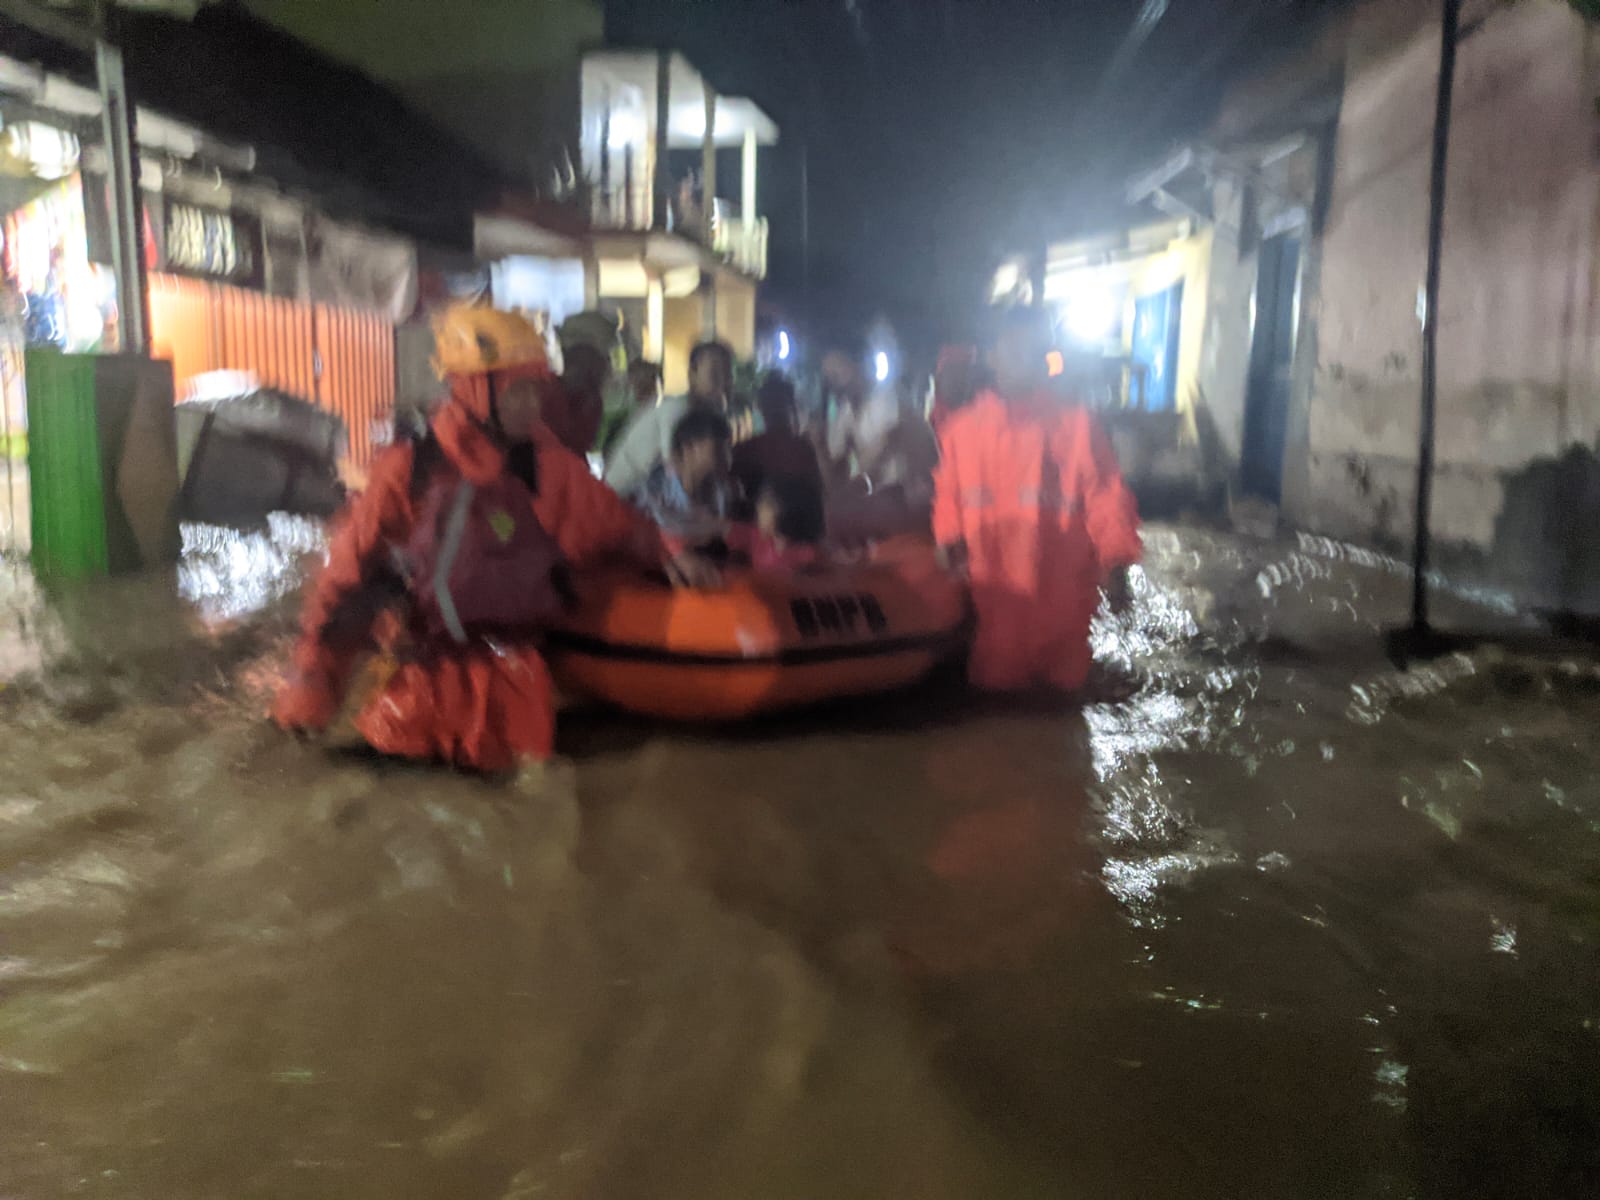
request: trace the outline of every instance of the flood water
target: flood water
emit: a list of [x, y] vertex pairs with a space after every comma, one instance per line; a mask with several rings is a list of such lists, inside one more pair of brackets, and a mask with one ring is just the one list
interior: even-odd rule
[[[1383, 661], [1377, 629], [1402, 614], [1409, 581], [1394, 563], [1316, 540], [1264, 543], [1216, 532], [1156, 526], [1135, 613], [1097, 629], [1107, 698], [1082, 710], [982, 706], [947, 681], [895, 698], [726, 731], [670, 728], [587, 711], [568, 714], [547, 795], [534, 802], [452, 774], [334, 755], [280, 736], [259, 718], [284, 648], [296, 553], [316, 544], [308, 530], [279, 526], [276, 540], [199, 538], [180, 581], [108, 585], [48, 603], [12, 576], [0, 732], [0, 1197], [274, 1198], [1397, 1197], [1600, 1195], [1600, 674], [1590, 662], [1481, 649], [1402, 674]], [[1500, 621], [1463, 600], [1445, 604], [1450, 620]]]

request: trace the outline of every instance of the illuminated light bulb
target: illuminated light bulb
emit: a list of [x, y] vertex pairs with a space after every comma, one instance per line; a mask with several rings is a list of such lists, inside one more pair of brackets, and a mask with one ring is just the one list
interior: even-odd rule
[[608, 148], [615, 150], [642, 142], [644, 134], [644, 123], [637, 114], [629, 112], [617, 112], [610, 116], [607, 138]]

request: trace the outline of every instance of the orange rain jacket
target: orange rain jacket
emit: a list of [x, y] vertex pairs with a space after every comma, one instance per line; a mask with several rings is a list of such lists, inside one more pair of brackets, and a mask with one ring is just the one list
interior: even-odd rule
[[967, 406], [951, 414], [944, 427], [933, 517], [935, 536], [940, 545], [964, 544], [978, 626], [968, 671], [975, 686], [1007, 692], [1041, 684], [1074, 691], [1085, 683], [1091, 659], [1088, 636], [1103, 580], [1112, 570], [1137, 562], [1141, 554], [1136, 503], [1121, 476], [1109, 438], [1088, 409], [1064, 403], [1043, 391], [1027, 402], [1006, 401], [986, 390]]
[[[423, 489], [413, 486], [414, 444], [392, 446], [373, 464], [367, 489], [352, 503], [331, 541], [328, 561], [305, 608], [290, 681], [278, 697], [273, 717], [286, 729], [327, 729], [341, 708], [359, 663], [381, 643], [387, 642], [398, 664], [356, 713], [355, 728], [377, 751], [403, 757], [434, 760], [481, 771], [499, 771], [552, 753], [555, 707], [546, 666], [533, 645], [420, 644], [385, 611], [394, 596], [390, 566], [394, 550], [409, 543]], [[590, 474], [586, 464], [541, 426], [535, 437], [538, 489], [533, 511], [575, 569], [618, 555], [658, 564], [662, 549], [654, 527]], [[485, 486], [506, 469], [504, 451], [485, 429], [491, 403], [487, 375], [451, 377], [451, 398], [431, 424], [444, 458], [467, 480]], [[527, 373], [546, 378], [541, 367], [496, 372], [497, 385]]]

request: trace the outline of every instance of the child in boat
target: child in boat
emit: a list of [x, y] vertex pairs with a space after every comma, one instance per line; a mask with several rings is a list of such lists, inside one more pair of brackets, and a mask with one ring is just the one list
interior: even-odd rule
[[820, 492], [807, 477], [793, 475], [772, 475], [765, 479], [756, 498], [753, 524], [735, 524], [724, 536], [730, 551], [748, 559], [756, 570], [792, 570], [815, 564], [822, 556], [821, 540], [824, 532], [824, 508]]
[[668, 460], [657, 464], [630, 499], [655, 522], [670, 545], [681, 547], [705, 546], [725, 536], [739, 494], [731, 474], [732, 432], [727, 419], [711, 409], [693, 408], [674, 427]]

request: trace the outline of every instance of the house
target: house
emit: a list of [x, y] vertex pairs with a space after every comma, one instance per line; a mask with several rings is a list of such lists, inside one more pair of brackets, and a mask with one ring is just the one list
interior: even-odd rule
[[[580, 264], [576, 307], [582, 307], [582, 221], [516, 191], [497, 167], [417, 114], [382, 87], [230, 5], [201, 9], [192, 21], [153, 13], [118, 12], [115, 34], [136, 103], [151, 354], [170, 362], [179, 400], [223, 373], [238, 373], [330, 409], [347, 424], [349, 468], [358, 475], [393, 428], [398, 385], [429, 394], [438, 387], [426, 365], [407, 373], [419, 312], [458, 278], [493, 274], [479, 251], [565, 253]], [[122, 341], [99, 92], [92, 57], [85, 49], [0, 21], [0, 230], [0, 362], [5, 393], [0, 418], [7, 488], [0, 500], [6, 546], [27, 543], [27, 407], [21, 354], [27, 345], [53, 345], [69, 351], [115, 351]]]
[[[1471, 2], [1464, 13], [1451, 118], [1438, 328], [1437, 466], [1433, 480], [1432, 527], [1441, 546], [1530, 605], [1600, 611], [1600, 561], [1592, 531], [1600, 515], [1595, 450], [1600, 428], [1600, 172], [1597, 160], [1600, 32], [1561, 0], [1527, 0], [1516, 5]], [[1333, 533], [1391, 543], [1409, 540], [1418, 451], [1419, 295], [1425, 268], [1430, 143], [1438, 51], [1437, 8], [1407, 0], [1358, 7], [1346, 27], [1344, 80], [1314, 295], [1317, 317], [1304, 353], [1312, 368], [1292, 406], [1304, 411], [1304, 487], [1294, 501], [1297, 516]]]
[[[1421, 326], [1440, 10], [1431, 0], [1360, 0], [1307, 24], [1297, 45], [1235, 82], [1207, 132], [1129, 182], [1130, 218], [1101, 243], [1052, 248], [1044, 290], [1086, 329], [1109, 284], [1118, 322], [1112, 339], [1131, 367], [1114, 386], [1120, 404], [1172, 405], [1236, 492], [1271, 502], [1293, 526], [1398, 550], [1411, 544], [1419, 451]], [[1600, 556], [1588, 531], [1600, 517], [1600, 290], [1599, 60], [1600, 35], [1563, 0], [1469, 1], [1464, 17], [1451, 122], [1440, 298], [1437, 451], [1430, 522], [1444, 569], [1506, 587], [1524, 605], [1600, 611]], [[1159, 360], [1172, 388], [1137, 388]], [[1157, 287], [1166, 291], [1167, 341], [1159, 340]], [[1141, 303], [1150, 325], [1138, 350]]]
[[[590, 186], [595, 295], [600, 303], [620, 309], [625, 324], [640, 330], [643, 356], [661, 362], [668, 391], [686, 389], [689, 351], [701, 338], [720, 337], [744, 360], [755, 355], [756, 287], [767, 271], [767, 225], [758, 208], [758, 148], [775, 144], [779, 132], [770, 118], [749, 99], [721, 96], [684, 56], [668, 51], [609, 49], [586, 54], [582, 69], [581, 163]], [[718, 163], [730, 149], [738, 152], [739, 175], [725, 187]], [[693, 167], [681, 173], [674, 170], [673, 152], [691, 153]]]
[[[557, 323], [580, 301], [619, 314], [630, 352], [661, 361], [669, 391], [686, 387], [688, 351], [703, 337], [720, 337], [745, 359], [754, 355], [757, 286], [766, 273], [766, 224], [757, 211], [759, 150], [776, 144], [778, 132], [772, 120], [748, 99], [719, 95], [695, 65], [671, 49], [606, 47], [602, 6], [592, 0], [482, 0], [469, 12], [425, 0], [386, 0], [384, 4], [341, 5], [315, 0], [243, 0], [250, 11], [380, 79], [547, 202], [575, 206], [591, 232], [580, 241], [556, 242], [496, 221], [481, 222], [474, 250], [481, 261], [494, 264], [490, 293], [501, 306], [546, 310]], [[690, 213], [681, 202], [687, 180]]]

